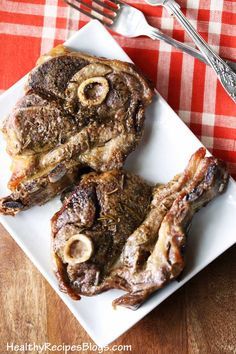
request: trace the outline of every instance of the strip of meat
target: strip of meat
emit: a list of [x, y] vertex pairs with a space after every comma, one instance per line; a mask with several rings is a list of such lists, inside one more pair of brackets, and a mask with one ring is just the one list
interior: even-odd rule
[[190, 160], [183, 174], [176, 177], [166, 185], [160, 187], [158, 186], [154, 188], [150, 211], [144, 221], [140, 226], [128, 239], [121, 256], [122, 263], [134, 272], [138, 271], [142, 262], [151, 251], [158, 237], [158, 231], [164, 217], [177, 197], [180, 191], [184, 188], [186, 189], [189, 185], [193, 183], [193, 179], [205, 155], [205, 149], [201, 148], [195, 153]]
[[36, 205], [41, 205], [48, 201], [53, 197], [58, 194], [63, 190], [77, 182], [79, 178], [82, 167], [78, 166], [78, 164], [73, 164], [71, 160], [69, 164], [59, 164], [49, 172], [34, 177], [26, 180], [17, 187], [17, 190], [8, 196], [0, 200], [0, 212], [6, 215], [10, 215], [14, 216], [19, 212], [27, 209], [31, 206]]
[[[120, 305], [132, 308], [136, 308], [152, 293], [163, 286], [171, 280], [177, 277], [184, 270], [184, 259], [182, 251], [186, 244], [186, 234], [193, 216], [200, 208], [204, 206], [216, 196], [223, 191], [228, 179], [228, 174], [223, 163], [213, 157], [205, 157], [198, 165], [196, 170], [188, 184], [184, 186], [178, 194], [174, 196], [174, 200], [169, 209], [162, 218], [161, 222], [156, 229], [156, 243], [150, 247], [144, 247], [148, 256], [144, 259], [139, 258], [138, 268], [130, 266], [123, 258], [123, 264], [119, 269], [115, 269], [111, 275], [111, 279], [118, 277], [116, 281], [116, 287], [120, 280], [123, 288], [130, 292], [114, 301], [114, 305]], [[129, 254], [129, 238], [125, 246], [124, 254]], [[145, 237], [149, 238], [150, 232], [146, 229]], [[156, 207], [157, 213], [156, 217], [160, 216], [158, 206]], [[131, 234], [130, 238], [134, 237]]]

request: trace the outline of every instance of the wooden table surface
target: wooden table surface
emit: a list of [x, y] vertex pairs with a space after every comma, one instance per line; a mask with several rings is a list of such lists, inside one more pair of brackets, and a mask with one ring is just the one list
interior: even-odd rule
[[[195, 353], [205, 354], [212, 353], [236, 353], [236, 318], [235, 314], [236, 286], [235, 276], [236, 272], [236, 247], [227, 251], [204, 270], [154, 310], [135, 326], [112, 344], [123, 345], [132, 345], [132, 353], [139, 354], [164, 353], [168, 354]], [[6, 343], [22, 344], [27, 343], [39, 343], [49, 342], [53, 344], [80, 344], [84, 342], [93, 343], [87, 334], [54, 291], [28, 259], [6, 231], [0, 226], [0, 314], [0, 346], [1, 354], [9, 353], [6, 349]], [[124, 350], [118, 353], [129, 353]], [[85, 353], [95, 353], [90, 350]], [[24, 353], [33, 353], [26, 350]]]

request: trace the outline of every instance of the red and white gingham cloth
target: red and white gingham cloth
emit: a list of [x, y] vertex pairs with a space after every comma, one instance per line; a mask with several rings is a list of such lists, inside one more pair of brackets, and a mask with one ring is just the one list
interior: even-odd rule
[[[131, 58], [154, 83], [161, 94], [182, 119], [214, 155], [223, 159], [227, 162], [232, 175], [236, 176], [236, 106], [224, 91], [212, 70], [204, 64], [162, 42], [152, 40], [144, 37], [135, 39], [125, 38], [115, 34], [115, 38]], [[3, 92], [34, 67], [37, 58], [41, 54], [46, 52], [56, 45], [63, 42], [88, 21], [86, 17], [68, 6], [61, 0], [0, 0], [0, 92]], [[231, 60], [236, 60], [236, 0], [177, 0], [188, 18], [203, 37], [219, 55]], [[169, 35], [178, 40], [191, 43], [191, 41], [178, 23], [161, 7], [151, 7], [142, 0], [129, 0], [128, 2], [143, 11], [151, 25], [156, 26]]]

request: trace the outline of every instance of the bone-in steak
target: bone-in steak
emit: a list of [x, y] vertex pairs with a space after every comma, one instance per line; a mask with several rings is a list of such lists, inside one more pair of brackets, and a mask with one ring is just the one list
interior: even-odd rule
[[81, 295], [92, 295], [113, 288], [126, 290], [128, 293], [114, 301], [114, 305], [120, 305], [135, 309], [152, 293], [173, 279], [180, 275], [184, 267], [183, 251], [186, 245], [186, 234], [194, 214], [216, 196], [223, 192], [228, 180], [228, 174], [224, 164], [220, 161], [213, 157], [205, 157], [205, 149], [200, 148], [191, 158], [184, 172], [165, 185], [151, 188], [137, 177], [128, 173], [115, 171], [102, 174], [93, 174], [85, 177], [52, 220], [52, 242], [57, 275], [62, 290], [77, 298]]
[[144, 122], [144, 109], [151, 101], [153, 93], [148, 83], [132, 64], [99, 58], [76, 52], [71, 52], [60, 45], [48, 55], [40, 59], [39, 64], [30, 74], [27, 82], [25, 95], [17, 104], [3, 126], [3, 132], [7, 141], [7, 151], [12, 159], [12, 175], [8, 185], [13, 194], [0, 200], [0, 212], [14, 215], [19, 211], [30, 207], [35, 204], [42, 204], [60, 192], [69, 185], [77, 181], [82, 169], [87, 166], [96, 171], [104, 171], [122, 167], [127, 156], [137, 145], [141, 139]]
[[[52, 227], [53, 249], [57, 275], [62, 289], [70, 294], [71, 296], [76, 298], [79, 294], [92, 295], [101, 291], [104, 287], [104, 281], [110, 273], [114, 263], [118, 260], [127, 239], [130, 234], [138, 227], [145, 217], [151, 198], [151, 188], [140, 178], [123, 171], [114, 170], [100, 174], [91, 173], [84, 176], [79, 184], [70, 197], [67, 198], [61, 210], [52, 218]], [[83, 251], [87, 254], [88, 260], [84, 262], [80, 261], [84, 259]], [[72, 257], [70, 253], [75, 251], [77, 247], [77, 257]], [[80, 236], [77, 239], [77, 235], [82, 235], [81, 246], [79, 246]], [[79, 257], [80, 262], [77, 262]]]

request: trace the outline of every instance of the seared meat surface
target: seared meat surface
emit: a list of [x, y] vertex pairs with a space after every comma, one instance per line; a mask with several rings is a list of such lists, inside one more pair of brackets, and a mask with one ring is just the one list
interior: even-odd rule
[[7, 151], [12, 159], [12, 174], [8, 187], [12, 191], [11, 195], [0, 200], [0, 212], [13, 215], [36, 204], [42, 204], [60, 192], [66, 187], [78, 180], [81, 168], [88, 167], [96, 171], [104, 171], [122, 167], [125, 160], [129, 153], [134, 150], [141, 138], [144, 124], [144, 109], [151, 101], [153, 93], [147, 82], [132, 64], [99, 58], [76, 52], [71, 52], [60, 45], [46, 56], [41, 58], [38, 66], [29, 74], [25, 95], [17, 104], [10, 115], [5, 121], [2, 130], [7, 141]]
[[[155, 186], [150, 193], [150, 187], [135, 176], [122, 172], [126, 184], [120, 187], [121, 172], [114, 171], [99, 175], [94, 174], [86, 176], [52, 220], [53, 246], [56, 268], [56, 273], [62, 290], [68, 293], [75, 298], [80, 294], [85, 295], [92, 295], [113, 288], [122, 289], [129, 292], [114, 301], [114, 305], [120, 305], [135, 309], [151, 294], [179, 275], [184, 270], [184, 263], [183, 250], [186, 245], [186, 234], [193, 216], [196, 212], [224, 190], [228, 180], [228, 174], [224, 164], [220, 161], [213, 157], [205, 157], [205, 149], [200, 148], [191, 158], [184, 172], [176, 176], [167, 185]], [[113, 180], [116, 175], [116, 183], [110, 187], [108, 181]], [[124, 210], [119, 206], [129, 202]], [[79, 253], [74, 250], [80, 244]]]
[[191, 158], [187, 167], [182, 175], [177, 176], [165, 186], [154, 188], [152, 200], [149, 212], [143, 222], [128, 239], [121, 255], [121, 266], [113, 271], [107, 282], [112, 286], [120, 287], [130, 292], [115, 300], [113, 304], [124, 306], [135, 309], [151, 294], [158, 289], [162, 287], [171, 280], [179, 276], [183, 270], [185, 265], [183, 252], [186, 246], [186, 235], [193, 217], [196, 212], [224, 190], [228, 180], [228, 175], [224, 163], [213, 157], [204, 157], [205, 153], [205, 149], [201, 148]]
[[[122, 171], [115, 170], [99, 174], [91, 173], [84, 176], [78, 186], [66, 200], [61, 210], [52, 218], [52, 232], [54, 257], [56, 268], [56, 273], [60, 283], [61, 288], [68, 292], [72, 297], [76, 297], [80, 294], [87, 295], [92, 295], [102, 291], [108, 286], [105, 283], [108, 274], [110, 274], [112, 267], [119, 257], [128, 237], [140, 224], [143, 220], [147, 212], [151, 197], [151, 188], [141, 178]], [[74, 244], [74, 249], [78, 241], [75, 236], [81, 234], [86, 237], [81, 243], [88, 241], [88, 248], [84, 243], [84, 251], [90, 256], [86, 262], [81, 262], [81, 254], [79, 253], [79, 261], [74, 257], [70, 257], [71, 248], [73, 248], [73, 242], [70, 246], [71, 238], [75, 237]]]

